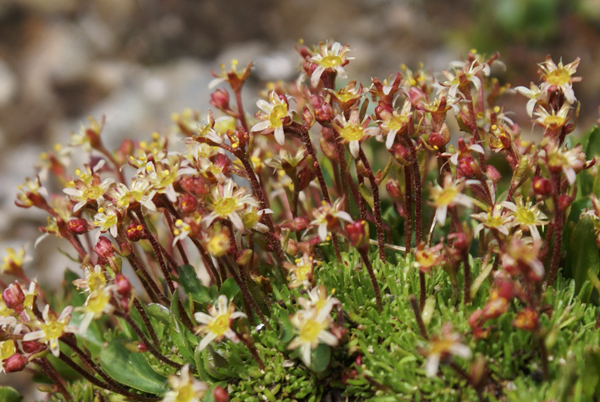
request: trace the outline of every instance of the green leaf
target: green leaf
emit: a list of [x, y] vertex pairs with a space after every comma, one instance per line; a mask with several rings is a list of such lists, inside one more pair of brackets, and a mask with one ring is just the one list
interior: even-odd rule
[[330, 361], [331, 355], [330, 347], [324, 344], [319, 344], [319, 346], [311, 352], [311, 360], [310, 369], [317, 373], [323, 372], [328, 366]]
[[5, 402], [18, 402], [23, 401], [23, 397], [13, 388], [9, 386], [1, 386], [0, 389], [0, 401]]
[[179, 321], [179, 304], [178, 293], [179, 289], [176, 289], [172, 296], [172, 300], [170, 320], [170, 333], [172, 341], [177, 348], [182, 357], [192, 364], [195, 364], [193, 352], [188, 340], [188, 334], [189, 330]]
[[596, 238], [592, 218], [588, 216], [584, 216], [574, 228], [570, 241], [570, 246], [572, 261], [572, 273], [575, 280], [576, 292], [578, 292], [586, 281], [588, 281], [588, 270], [591, 270], [594, 274], [598, 275], [600, 268], [600, 259], [596, 242]]
[[596, 126], [590, 131], [587, 144], [585, 151], [586, 159], [591, 159], [600, 155], [600, 128]]
[[585, 369], [583, 372], [582, 377], [583, 391], [589, 399], [593, 397], [600, 379], [600, 348], [597, 346], [588, 348], [585, 352]]
[[239, 286], [237, 284], [234, 279], [235, 278], [228, 278], [222, 285], [219, 291], [223, 295], [227, 296], [228, 301], [232, 301], [235, 296], [240, 290]]
[[289, 317], [286, 311], [282, 309], [283, 310], [279, 310], [278, 317], [281, 323], [282, 331], [279, 338], [282, 343], [286, 343], [290, 341], [293, 337], [295, 332], [294, 328], [289, 319]]
[[120, 383], [141, 391], [159, 395], [163, 395], [167, 388], [167, 379], [153, 370], [142, 353], [134, 353], [130, 351], [125, 347], [124, 342], [130, 342], [126, 339], [116, 339], [108, 343], [106, 347], [100, 354], [100, 360], [102, 367], [110, 377]]
[[179, 283], [187, 294], [196, 302], [201, 303], [209, 303], [215, 299], [216, 288], [213, 287], [209, 288], [203, 285], [196, 274], [194, 267], [190, 265], [183, 265], [178, 267]]

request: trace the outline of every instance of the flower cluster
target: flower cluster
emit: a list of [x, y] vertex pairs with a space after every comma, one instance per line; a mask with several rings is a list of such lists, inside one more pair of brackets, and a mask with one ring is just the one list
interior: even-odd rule
[[[189, 111], [173, 115], [174, 129], [138, 143], [126, 139], [116, 151], [106, 150], [101, 141], [104, 122], [93, 121], [72, 137], [68, 152], [79, 149], [89, 154], [89, 162], [71, 172], [67, 152], [42, 158], [40, 175], [20, 185], [16, 205], [25, 208], [37, 207], [48, 213], [48, 224], [40, 229], [71, 244], [80, 267], [80, 278], [73, 281], [80, 303], [54, 311], [47, 296], [23, 272], [24, 254], [9, 249], [1, 272], [19, 279], [4, 288], [0, 313], [0, 360], [4, 371], [17, 371], [32, 363], [43, 369], [68, 401], [68, 392], [45, 355], [53, 353], [95, 386], [132, 400], [199, 401], [209, 390], [208, 382], [235, 375], [220, 361], [237, 352], [232, 361], [259, 369], [237, 378], [267, 376], [275, 357], [261, 342], [261, 330], [280, 329], [284, 345], [275, 352], [315, 370], [314, 355], [339, 353], [347, 342], [351, 354], [364, 347], [361, 335], [347, 336], [349, 329], [361, 327], [362, 314], [382, 314], [408, 292], [410, 280], [405, 277], [404, 294], [392, 294], [398, 283], [382, 280], [382, 267], [389, 261], [405, 261], [419, 288], [410, 299], [424, 344], [425, 375], [434, 377], [443, 362], [463, 374], [452, 356], [470, 359], [472, 352], [462, 341], [487, 339], [493, 331], [493, 322], [514, 307], [513, 326], [541, 338], [546, 334], [541, 326], [543, 288], [552, 287], [561, 266], [563, 230], [577, 191], [578, 173], [593, 167], [595, 160], [587, 161], [581, 145], [572, 146], [566, 137], [575, 129], [578, 114], [573, 86], [578, 61], [557, 65], [549, 58], [540, 65], [541, 84], [515, 90], [529, 98], [527, 113], [543, 131], [539, 144], [522, 140], [519, 127], [496, 101], [511, 90], [489, 77], [499, 55], [486, 57], [473, 51], [438, 78], [424, 69], [402, 71], [364, 87], [353, 80], [343, 85], [351, 47], [325, 42], [310, 49], [301, 44], [297, 48], [303, 60], [299, 79], [291, 83], [270, 83], [253, 116], [244, 112], [241, 93], [253, 64], [238, 72], [236, 63], [215, 76], [210, 88], [228, 83], [210, 96], [219, 116]], [[101, 325], [121, 332], [131, 339], [112, 339], [106, 350], [151, 355], [149, 369], [158, 365], [168, 392], [119, 380], [110, 369], [103, 369], [76, 341], [92, 339]], [[449, 275], [455, 303], [462, 287], [463, 306], [469, 306], [484, 280], [490, 281], [484, 305], [470, 314], [471, 334], [462, 334], [445, 324], [440, 335], [427, 336], [436, 287], [433, 277], [442, 270]], [[355, 256], [353, 269], [364, 273], [372, 299], [352, 312], [326, 289], [323, 271], [347, 269], [350, 256]], [[41, 182], [51, 172], [64, 187], [58, 194], [49, 194]], [[600, 202], [592, 196], [594, 209], [588, 212], [600, 233]], [[449, 110], [453, 110], [461, 133], [452, 138]], [[472, 280], [473, 261], [481, 262], [480, 279]], [[76, 355], [77, 361], [61, 351], [61, 342]], [[219, 401], [228, 396], [222, 387], [213, 394]], [[230, 90], [236, 101], [230, 105]]]

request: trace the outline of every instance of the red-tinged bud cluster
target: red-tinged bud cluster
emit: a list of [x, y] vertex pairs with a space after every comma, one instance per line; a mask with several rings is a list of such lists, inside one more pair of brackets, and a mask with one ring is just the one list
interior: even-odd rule
[[324, 100], [322, 96], [313, 94], [310, 97], [311, 104], [313, 108], [314, 112], [315, 119], [319, 122], [327, 122], [331, 121], [336, 114], [332, 106]]
[[194, 195], [202, 197], [208, 193], [209, 189], [204, 179], [200, 177], [186, 176], [180, 180], [180, 184], [183, 189], [188, 192]]
[[89, 226], [87, 220], [82, 218], [76, 218], [69, 220], [67, 223], [67, 229], [70, 233], [79, 235], [85, 233], [89, 231]]
[[487, 165], [486, 168], [486, 173], [488, 178], [495, 184], [499, 181], [502, 177], [500, 173], [495, 167], [491, 165]]
[[291, 230], [294, 231], [300, 231], [304, 230], [309, 227], [310, 223], [309, 219], [305, 217], [297, 217], [292, 220], [281, 225], [282, 228], [286, 228]]

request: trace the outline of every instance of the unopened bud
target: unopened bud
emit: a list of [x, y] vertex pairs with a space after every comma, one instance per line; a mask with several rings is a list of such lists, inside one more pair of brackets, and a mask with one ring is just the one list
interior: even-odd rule
[[10, 373], [22, 371], [28, 363], [28, 359], [24, 355], [16, 353], [7, 359], [4, 363], [4, 369], [6, 373]]
[[459, 233], [454, 233], [449, 236], [449, 238], [454, 239], [453, 247], [458, 250], [464, 250], [468, 248], [468, 240], [466, 234], [463, 232], [457, 232]]
[[208, 192], [208, 188], [204, 180], [200, 177], [192, 177], [188, 176], [181, 179], [180, 184], [183, 189], [194, 195], [199, 196], [205, 196]]
[[227, 391], [223, 388], [221, 386], [217, 386], [213, 391], [213, 395], [216, 402], [229, 402], [229, 395]]
[[130, 282], [127, 277], [122, 274], [123, 273], [118, 273], [115, 277], [114, 284], [116, 285], [116, 289], [117, 293], [123, 296], [126, 296], [130, 294], [132, 287]]
[[98, 256], [108, 259], [114, 257], [114, 250], [112, 242], [107, 238], [103, 236], [100, 236], [95, 246], [94, 245], [94, 250]]
[[480, 171], [479, 167], [471, 156], [467, 156], [459, 159], [458, 168], [462, 175], [467, 178], [472, 177]]
[[540, 176], [536, 176], [533, 178], [532, 185], [533, 189], [536, 195], [541, 196], [547, 196], [551, 194], [552, 192], [552, 183], [548, 180]]
[[321, 149], [327, 158], [333, 161], [338, 161], [338, 154], [335, 145], [321, 137], [320, 140], [320, 145]]
[[229, 110], [229, 96], [228, 92], [224, 89], [217, 89], [216, 91], [211, 94], [211, 99], [210, 104], [221, 110]]
[[566, 194], [564, 194], [560, 196], [558, 201], [559, 209], [563, 211], [567, 209], [570, 206], [574, 199], [570, 196]]
[[21, 348], [25, 353], [30, 354], [38, 353], [46, 349], [46, 345], [36, 341], [21, 341]]
[[352, 246], [357, 248], [368, 247], [369, 243], [369, 227], [366, 221], [360, 220], [346, 225], [346, 232], [351, 245]]
[[471, 380], [473, 384], [476, 388], [483, 383], [487, 375], [486, 360], [484, 356], [478, 355], [475, 360], [472, 366], [471, 371]]
[[487, 165], [486, 168], [486, 172], [489, 179], [495, 184], [500, 180], [501, 176], [500, 172], [493, 166], [491, 165]]
[[386, 188], [390, 196], [395, 200], [400, 200], [404, 198], [404, 196], [398, 180], [392, 179], [390, 179], [386, 185]]
[[198, 206], [198, 202], [196, 198], [192, 195], [188, 193], [179, 196], [178, 202], [179, 200], [179, 205], [182, 211], [186, 213], [191, 213], [197, 210]]
[[395, 143], [391, 148], [390, 151], [395, 160], [399, 163], [404, 166], [409, 166], [410, 164], [409, 160], [410, 158], [410, 153], [408, 149], [399, 143]]
[[126, 235], [129, 241], [136, 242], [144, 238], [145, 236], [144, 226], [140, 223], [132, 222], [127, 226], [126, 231]]
[[308, 218], [304, 217], [297, 217], [292, 220], [280, 226], [283, 228], [287, 228], [293, 231], [300, 231], [305, 229], [310, 225], [310, 221]]
[[333, 109], [330, 104], [325, 102], [321, 96], [312, 94], [310, 99], [313, 107], [316, 120], [320, 122], [327, 122], [332, 120], [335, 114]]
[[15, 282], [10, 284], [3, 292], [2, 297], [7, 307], [14, 310], [23, 305], [25, 300], [25, 296], [22, 290], [20, 285]]
[[70, 233], [79, 235], [88, 232], [89, 229], [87, 220], [82, 218], [76, 218], [69, 220], [67, 223], [67, 229]]

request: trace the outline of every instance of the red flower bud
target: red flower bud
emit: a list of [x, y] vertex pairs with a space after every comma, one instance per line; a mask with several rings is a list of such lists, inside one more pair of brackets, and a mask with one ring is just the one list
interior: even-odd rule
[[30, 354], [41, 352], [41, 351], [46, 349], [46, 345], [43, 344], [36, 341], [21, 341], [21, 347], [24, 352]]
[[107, 238], [103, 236], [100, 236], [97, 243], [94, 247], [94, 250], [98, 256], [108, 259], [114, 256], [114, 250], [112, 242]]
[[551, 194], [552, 192], [552, 185], [550, 181], [540, 176], [536, 176], [533, 178], [532, 185], [533, 189], [536, 195], [541, 196], [547, 196]]
[[327, 122], [332, 120], [335, 115], [335, 113], [332, 107], [329, 103], [324, 102], [323, 98], [317, 95], [312, 94], [310, 98], [312, 105], [314, 109], [315, 119], [320, 122]]
[[410, 164], [409, 159], [410, 161], [410, 153], [408, 149], [399, 143], [395, 143], [390, 150], [390, 151], [392, 155], [396, 160], [399, 163], [404, 166], [408, 166]]
[[458, 169], [465, 178], [473, 177], [479, 169], [478, 165], [475, 162], [472, 156], [467, 156], [459, 159]]
[[24, 355], [16, 353], [4, 361], [4, 368], [6, 373], [10, 373], [22, 371], [28, 363], [28, 359]]
[[453, 247], [458, 250], [464, 250], [468, 248], [468, 240], [466, 234], [462, 232], [457, 232], [459, 233], [454, 233], [448, 236], [450, 240], [451, 239], [454, 239]]
[[19, 284], [15, 282], [10, 284], [3, 292], [2, 297], [7, 307], [14, 310], [23, 305], [25, 298], [24, 294]]
[[146, 344], [142, 342], [139, 342], [137, 345], [138, 350], [143, 353], [144, 352], [148, 351], [148, 348]]
[[486, 172], [488, 177], [493, 183], [497, 183], [500, 180], [501, 176], [500, 172], [493, 166], [491, 165], [487, 165], [486, 168]]
[[320, 145], [321, 149], [327, 158], [333, 161], [338, 161], [338, 155], [337, 150], [334, 144], [328, 141], [321, 137], [320, 140]]
[[390, 196], [395, 200], [400, 200], [404, 198], [404, 196], [398, 180], [392, 179], [386, 184], [386, 188]]
[[228, 92], [224, 89], [217, 89], [216, 91], [211, 94], [211, 99], [210, 104], [221, 110], [228, 110], [230, 109], [229, 104], [229, 96]]
[[304, 217], [297, 217], [292, 220], [280, 226], [283, 228], [287, 228], [293, 231], [300, 231], [305, 229], [310, 225], [310, 221], [308, 218]]
[[126, 231], [126, 235], [129, 241], [136, 242], [144, 238], [145, 236], [144, 226], [139, 223], [133, 222], [127, 226]]
[[427, 140], [430, 146], [434, 148], [435, 149], [440, 149], [445, 146], [448, 142], [440, 133], [432, 132], [429, 136]]
[[217, 386], [213, 391], [213, 395], [216, 402], [227, 402], [229, 401], [229, 397], [228, 393], [225, 389], [220, 386]]
[[114, 284], [116, 285], [116, 289], [117, 293], [123, 296], [127, 296], [130, 294], [132, 287], [130, 282], [127, 277], [122, 274], [123, 273], [118, 273], [115, 277]]
[[198, 202], [197, 199], [192, 195], [187, 193], [180, 196], [179, 197], [179, 205], [182, 211], [186, 213], [191, 213], [197, 210], [198, 206]]
[[559, 197], [559, 202], [558, 202], [560, 210], [565, 210], [570, 206], [574, 199], [570, 196], [566, 194], [564, 194]]
[[67, 229], [70, 233], [75, 234], [83, 234], [89, 231], [87, 220], [82, 218], [74, 218], [76, 219], [72, 219], [67, 222]]
[[180, 184], [183, 189], [194, 195], [199, 196], [205, 196], [208, 192], [208, 188], [204, 180], [200, 177], [188, 177], [181, 178]]
[[363, 220], [360, 220], [346, 225], [346, 229], [347, 235], [350, 241], [351, 246], [358, 248], [364, 247], [368, 247], [369, 243], [369, 228], [367, 222]]

